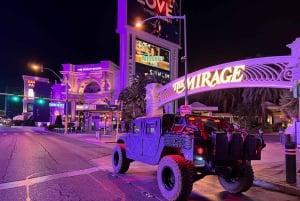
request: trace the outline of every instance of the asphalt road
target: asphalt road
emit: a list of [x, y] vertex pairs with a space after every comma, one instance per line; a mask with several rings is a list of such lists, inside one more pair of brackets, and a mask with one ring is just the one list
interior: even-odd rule
[[[111, 153], [113, 145], [109, 146], [103, 146], [100, 144], [91, 143], [61, 135], [39, 131], [34, 131], [29, 128], [0, 128], [0, 201], [113, 201], [123, 201], [166, 200], [161, 196], [156, 183], [156, 172], [157, 166], [152, 166], [137, 162], [132, 163], [127, 174], [122, 175], [112, 173], [111, 164]], [[286, 200], [293, 201], [299, 200], [299, 198], [281, 193], [270, 191], [254, 186], [248, 191], [240, 195], [233, 195], [223, 190], [214, 176], [208, 176], [203, 179], [195, 183], [189, 201], [223, 201], [227, 200], [244, 201]]]
[[53, 134], [35, 132], [29, 129], [25, 130], [15, 129], [16, 128], [6, 129], [1, 128], [0, 138], [0, 201], [7, 201], [91, 201], [136, 200], [140, 200], [144, 195], [133, 186], [125, 182], [100, 166], [96, 166], [92, 161], [112, 154], [110, 149]]

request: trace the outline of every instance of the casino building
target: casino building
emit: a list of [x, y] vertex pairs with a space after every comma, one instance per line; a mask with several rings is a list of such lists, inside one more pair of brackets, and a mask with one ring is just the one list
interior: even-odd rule
[[[43, 108], [48, 108], [50, 119], [42, 121], [52, 124], [54, 123], [57, 116], [61, 114], [63, 121], [66, 113], [68, 114], [68, 122], [76, 122], [86, 129], [93, 130], [104, 128], [112, 128], [116, 126], [118, 117], [120, 119], [120, 109], [117, 101], [120, 90], [118, 86], [119, 74], [119, 67], [111, 61], [101, 61], [100, 63], [92, 64], [83, 64], [79, 65], [69, 64], [62, 64], [63, 69], [60, 73], [62, 74], [62, 83], [55, 83], [47, 91], [51, 91], [51, 94], [42, 96], [47, 102]], [[38, 105], [36, 100], [39, 96], [35, 94], [36, 90], [36, 83], [49, 83], [48, 79], [29, 76], [23, 76], [24, 82], [24, 89], [23, 112], [32, 112], [35, 114], [34, 110]]]
[[[111, 61], [101, 61], [100, 63], [92, 64], [75, 65], [71, 64], [63, 64], [63, 71], [59, 72], [63, 75], [64, 82], [67, 83], [68, 90], [67, 90], [67, 110], [69, 122], [75, 122], [77, 121], [89, 130], [90, 130], [116, 125], [116, 121], [120, 115], [117, 100], [119, 92], [118, 82], [119, 78], [119, 67]], [[65, 97], [61, 97], [66, 95], [65, 85], [59, 85], [57, 84], [53, 86], [53, 99], [66, 99]], [[62, 112], [58, 107], [51, 107], [51, 113], [54, 118], [57, 114]]]

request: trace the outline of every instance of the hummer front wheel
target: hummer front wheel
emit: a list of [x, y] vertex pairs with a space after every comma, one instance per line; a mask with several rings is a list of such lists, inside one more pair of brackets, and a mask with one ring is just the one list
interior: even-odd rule
[[190, 161], [185, 160], [182, 156], [176, 155], [170, 155], [162, 158], [159, 164], [157, 175], [157, 179], [158, 185], [162, 195], [169, 200], [181, 201], [188, 200], [190, 194], [192, 190], [193, 182], [193, 177], [194, 171], [193, 166]]
[[117, 144], [114, 149], [113, 151], [112, 158], [112, 163], [113, 169], [115, 173], [125, 173], [129, 169], [130, 161], [126, 157], [125, 145], [123, 144]]

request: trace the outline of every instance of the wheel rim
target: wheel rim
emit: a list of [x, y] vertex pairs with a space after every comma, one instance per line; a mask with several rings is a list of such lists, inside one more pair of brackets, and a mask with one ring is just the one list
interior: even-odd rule
[[240, 178], [235, 177], [233, 178], [222, 178], [228, 183], [234, 183], [240, 180], [238, 179]]
[[237, 167], [234, 167], [232, 171], [229, 175], [223, 175], [222, 178], [228, 183], [234, 183], [240, 180], [239, 179], [239, 178], [243, 173], [241, 169]]
[[170, 191], [171, 190], [174, 188], [175, 182], [175, 177], [173, 172], [171, 168], [167, 167], [163, 169], [162, 174], [162, 180], [164, 188]]

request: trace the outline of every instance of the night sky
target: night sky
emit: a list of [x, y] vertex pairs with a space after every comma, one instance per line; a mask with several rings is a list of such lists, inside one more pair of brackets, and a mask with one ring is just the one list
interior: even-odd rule
[[[35, 75], [43, 77], [47, 77], [51, 80], [56, 79], [50, 72], [38, 73], [31, 71], [28, 67], [28, 62], [38, 62], [58, 72], [62, 69], [61, 64], [66, 63], [80, 64], [97, 63], [103, 60], [110, 60], [119, 65], [119, 36], [116, 32], [117, 14], [117, 0], [98, 1], [34, 0], [11, 0], [1, 2], [0, 9], [0, 63], [1, 69], [0, 78], [0, 92], [4, 92], [6, 86], [23, 86], [22, 75]], [[204, 1], [182, 0], [182, 14], [186, 14], [187, 20], [187, 39], [189, 72], [202, 68], [231, 61], [262, 56], [277, 56], [290, 54], [290, 50], [285, 46], [300, 36], [300, 15], [297, 0], [278, 1], [254, 0], [245, 2], [240, 0], [214, 0]], [[1, 101], [4, 97], [0, 97], [0, 110], [3, 108]]]

